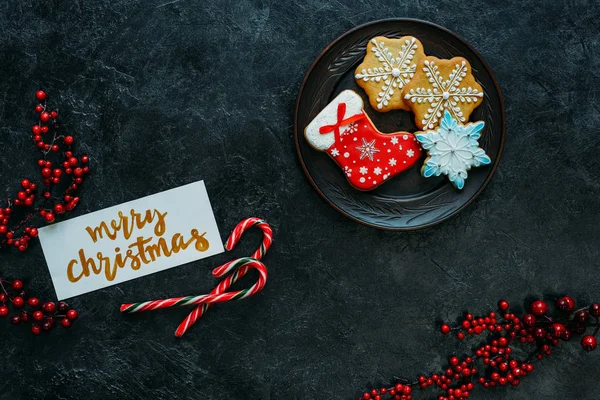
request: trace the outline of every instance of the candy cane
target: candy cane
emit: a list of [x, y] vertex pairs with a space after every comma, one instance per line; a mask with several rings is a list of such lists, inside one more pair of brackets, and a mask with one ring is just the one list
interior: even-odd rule
[[259, 227], [263, 232], [264, 236], [261, 245], [251, 257], [258, 260], [262, 259], [268, 250], [272, 243], [272, 228], [262, 219], [253, 217], [242, 221], [236, 226], [225, 244], [225, 248], [230, 252], [236, 246], [245, 231], [254, 226]]
[[[198, 305], [179, 326], [174, 335], [180, 337], [215, 303], [242, 299], [253, 295], [262, 290], [266, 282], [268, 274], [265, 265], [259, 261], [265, 255], [272, 243], [272, 229], [264, 220], [257, 218], [247, 218], [236, 226], [225, 244], [225, 248], [230, 251], [235, 247], [244, 232], [252, 226], [258, 226], [263, 232], [263, 240], [261, 245], [251, 257], [246, 257], [233, 260], [213, 269], [213, 276], [219, 278], [232, 271], [234, 271], [222, 281], [207, 295], [189, 296], [121, 305], [120, 311], [131, 313], [177, 306]], [[258, 281], [250, 288], [234, 292], [226, 292], [234, 283], [248, 273], [252, 269], [256, 269], [259, 273]]]
[[[259, 292], [264, 286], [267, 280], [268, 274], [265, 265], [260, 261], [250, 258], [240, 258], [231, 263], [216, 268], [213, 273], [216, 277], [220, 277], [237, 268], [244, 267], [251, 269], [256, 269], [259, 273], [258, 281], [254, 285], [249, 288], [233, 292], [226, 292], [218, 294], [208, 294], [196, 296], [189, 296], [137, 303], [125, 304], [121, 305], [120, 311], [129, 313], [146, 311], [177, 306], [196, 305], [208, 303], [213, 303], [226, 302], [232, 300], [240, 300], [251, 296]], [[234, 279], [235, 273], [226, 278], [226, 281]]]
[[[272, 244], [272, 229], [265, 221], [259, 218], [249, 218], [242, 221], [236, 226], [225, 244], [225, 248], [230, 252], [236, 246], [244, 232], [255, 225], [263, 231], [263, 240], [259, 248], [250, 258], [258, 260], [262, 259]], [[204, 315], [210, 307], [211, 303], [205, 303], [195, 308], [178, 327], [175, 333], [176, 337], [180, 337]], [[211, 291], [211, 294], [219, 294], [225, 292], [234, 283], [249, 271], [248, 267], [242, 265], [236, 272], [223, 281]], [[219, 267], [212, 272], [214, 276], [220, 268], [227, 269], [231, 265], [237, 263], [240, 259], [229, 262]]]

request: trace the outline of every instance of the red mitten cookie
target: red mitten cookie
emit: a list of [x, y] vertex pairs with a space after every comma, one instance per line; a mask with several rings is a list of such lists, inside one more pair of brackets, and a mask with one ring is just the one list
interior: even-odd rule
[[372, 190], [394, 176], [413, 166], [419, 159], [421, 155], [421, 149], [413, 134], [407, 132], [385, 133], [379, 132], [365, 112], [363, 102], [360, 96], [352, 90], [344, 90], [320, 112], [308, 125], [305, 129], [305, 136], [310, 145], [317, 150], [326, 152], [343, 170], [350, 184], [360, 190]]

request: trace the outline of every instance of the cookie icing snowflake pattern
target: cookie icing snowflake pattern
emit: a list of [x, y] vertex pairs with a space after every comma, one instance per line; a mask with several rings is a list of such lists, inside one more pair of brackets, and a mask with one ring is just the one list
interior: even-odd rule
[[391, 39], [380, 36], [371, 39], [367, 47], [365, 58], [355, 71], [355, 78], [359, 86], [363, 88], [368, 95], [371, 106], [376, 110], [384, 112], [396, 109], [409, 109], [402, 99], [402, 88], [413, 78], [418, 64], [425, 56], [421, 42], [412, 36], [406, 36], [399, 39]]
[[471, 72], [471, 67], [467, 60], [461, 57], [456, 57], [449, 60], [444, 60], [429, 56], [427, 56], [418, 67], [413, 80], [404, 87], [402, 94], [404, 100], [411, 108], [415, 115], [416, 125], [421, 129], [433, 129], [438, 125], [444, 110], [449, 110], [454, 118], [461, 122], [467, 122], [473, 110], [481, 104], [484, 96], [483, 89], [475, 80]]
[[449, 110], [444, 110], [444, 115], [439, 127], [435, 130], [419, 133], [415, 135], [428, 154], [421, 171], [424, 177], [447, 175], [449, 179], [456, 188], [463, 189], [465, 181], [468, 176], [467, 172], [470, 168], [490, 164], [491, 160], [483, 149], [479, 147], [478, 140], [484, 127], [484, 121], [480, 121], [463, 125], [453, 118]]
[[351, 185], [360, 190], [369, 190], [373, 189], [414, 165], [421, 155], [421, 148], [414, 135], [407, 132], [380, 133], [364, 111], [362, 99], [355, 91], [346, 90], [341, 93], [318, 114], [308, 125], [305, 130], [305, 136], [309, 144], [317, 150], [326, 152], [342, 169]]

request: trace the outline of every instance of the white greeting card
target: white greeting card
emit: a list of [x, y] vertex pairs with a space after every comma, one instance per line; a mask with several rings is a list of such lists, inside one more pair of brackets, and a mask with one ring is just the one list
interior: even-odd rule
[[40, 229], [39, 236], [57, 296], [60, 300], [86, 293], [214, 255], [224, 251], [217, 226], [203, 180], [194, 183], [105, 209]]

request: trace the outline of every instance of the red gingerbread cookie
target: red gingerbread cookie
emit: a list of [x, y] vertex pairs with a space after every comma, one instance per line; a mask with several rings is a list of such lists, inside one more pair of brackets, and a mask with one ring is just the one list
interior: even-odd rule
[[305, 129], [305, 136], [309, 144], [317, 150], [326, 152], [342, 169], [350, 184], [360, 190], [366, 191], [374, 189], [394, 176], [413, 166], [419, 159], [421, 155], [421, 149], [413, 134], [408, 132], [382, 133], [374, 125], [364, 110], [364, 105], [361, 97], [355, 92], [351, 90], [345, 90], [326, 106], [308, 125]]

